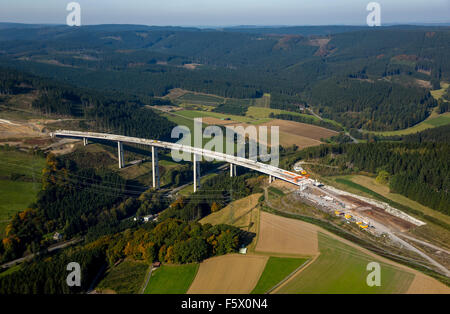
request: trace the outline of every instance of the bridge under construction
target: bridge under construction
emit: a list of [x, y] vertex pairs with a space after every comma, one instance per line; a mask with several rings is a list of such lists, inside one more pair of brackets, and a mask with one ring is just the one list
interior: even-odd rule
[[152, 165], [153, 187], [158, 189], [160, 185], [158, 162], [158, 148], [181, 151], [193, 155], [193, 163], [194, 193], [200, 185], [200, 166], [199, 161], [204, 157], [215, 160], [225, 162], [230, 164], [230, 176], [236, 176], [236, 166], [244, 167], [268, 175], [270, 183], [275, 178], [288, 182], [301, 187], [310, 180], [305, 176], [254, 160], [213, 151], [187, 145], [156, 140], [132, 137], [112, 134], [63, 130], [58, 130], [51, 133], [51, 137], [61, 137], [81, 139], [83, 140], [84, 145], [88, 145], [88, 140], [93, 139], [117, 142], [119, 168], [125, 167], [123, 143], [146, 145], [151, 147], [152, 155]]

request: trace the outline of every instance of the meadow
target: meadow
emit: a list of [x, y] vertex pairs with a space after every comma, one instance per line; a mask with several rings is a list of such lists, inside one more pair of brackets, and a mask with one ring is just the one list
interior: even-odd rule
[[368, 294], [369, 293], [403, 293], [407, 292], [414, 278], [414, 274], [405, 271], [388, 264], [380, 262], [381, 270], [381, 286], [375, 286], [371, 287], [367, 285], [366, 278], [369, 273], [366, 269], [367, 264], [374, 261], [378, 262], [377, 259], [364, 253], [359, 250], [331, 237], [319, 232], [319, 245], [320, 255], [314, 262], [297, 275], [280, 287], [276, 292], [279, 293], [310, 294], [319, 293], [324, 294], [343, 293], [347, 294], [356, 293]]
[[254, 294], [262, 294], [266, 293], [275, 286], [297, 269], [305, 263], [306, 263], [307, 259], [301, 258], [293, 258], [277, 257], [271, 256], [267, 262], [264, 270], [256, 286], [251, 293]]
[[188, 290], [194, 279], [197, 273], [200, 264], [187, 264], [185, 265], [163, 265], [159, 268], [153, 271], [152, 275], [144, 291], [145, 294], [185, 294]]
[[29, 154], [24, 152], [13, 150], [8, 150], [2, 149], [0, 152], [0, 235], [2, 238], [5, 234], [5, 228], [14, 215], [18, 212], [25, 209], [36, 200], [36, 197], [41, 187], [40, 178], [45, 163], [45, 159], [38, 155]]
[[113, 266], [107, 270], [106, 274], [99, 283], [96, 288], [98, 290], [108, 292], [113, 291], [119, 294], [125, 293], [134, 294], [139, 293], [142, 285], [143, 285], [145, 275], [149, 266], [145, 263], [141, 262], [135, 262], [130, 260], [126, 260], [116, 266]]

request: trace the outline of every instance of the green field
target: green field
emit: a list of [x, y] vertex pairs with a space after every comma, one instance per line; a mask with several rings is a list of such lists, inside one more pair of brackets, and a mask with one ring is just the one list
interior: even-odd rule
[[412, 134], [423, 131], [427, 129], [450, 124], [450, 111], [442, 114], [436, 114], [434, 111], [427, 119], [409, 128], [401, 130], [392, 131], [376, 132], [369, 131], [366, 133], [372, 133], [376, 135], [384, 136], [388, 136], [405, 135]]
[[225, 104], [237, 106], [249, 106], [251, 105], [261, 107], [270, 107], [270, 94], [265, 94], [260, 98], [249, 99], [227, 98], [215, 95], [189, 92], [175, 99], [176, 103], [184, 105], [203, 105], [216, 106], [220, 104]]
[[440, 115], [440, 116], [430, 120], [427, 122], [425, 123], [428, 124], [429, 124], [435, 127], [437, 127], [445, 125], [450, 124], [450, 115], [448, 115], [442, 114], [444, 115]]
[[199, 266], [199, 264], [187, 264], [185, 265], [163, 265], [159, 268], [153, 271], [152, 275], [146, 288], [144, 292], [146, 294], [184, 294], [187, 292], [195, 277]]
[[207, 117], [211, 117], [219, 119], [223, 119], [230, 118], [231, 120], [240, 122], [245, 123], [251, 123], [254, 119], [244, 116], [225, 114], [220, 113], [216, 112], [206, 111], [186, 110], [183, 110], [181, 111], [177, 111], [177, 114], [181, 115], [184, 117], [192, 119], [197, 118]]
[[297, 269], [299, 267], [303, 265], [308, 259], [296, 258], [291, 258], [275, 257], [271, 256], [268, 260], [266, 264], [265, 268], [256, 286], [251, 293], [254, 294], [263, 294], [267, 292]]
[[187, 93], [177, 98], [177, 101], [185, 103], [200, 104], [216, 104], [223, 103], [225, 99], [223, 97], [211, 95], [203, 94], [191, 93]]
[[132, 294], [139, 293], [144, 281], [145, 276], [148, 268], [148, 264], [141, 262], [128, 261], [126, 260], [119, 264], [108, 269], [105, 275], [95, 289], [104, 290], [112, 290], [117, 293], [122, 294]]
[[437, 100], [441, 99], [446, 92], [450, 85], [449, 83], [441, 82], [441, 89], [437, 90], [434, 90], [430, 91], [431, 95]]
[[9, 268], [8, 269], [1, 272], [0, 273], [0, 278], [6, 276], [7, 276], [21, 269], [21, 265], [16, 265], [14, 266], [13, 266]]
[[4, 177], [9, 176], [13, 174], [18, 174], [23, 175], [29, 177], [40, 175], [42, 170], [45, 165], [45, 159], [41, 156], [30, 154], [24, 152], [13, 150], [8, 150], [0, 149], [0, 176]]
[[341, 293], [349, 294], [354, 293], [405, 293], [408, 289], [414, 278], [414, 274], [399, 269], [393, 266], [380, 262], [381, 270], [381, 286], [369, 287], [366, 282], [366, 278], [369, 273], [366, 269], [368, 263], [373, 262], [379, 262], [375, 258], [368, 255], [355, 248], [350, 246], [319, 232], [319, 249], [321, 254], [314, 262], [280, 288], [277, 293], [320, 293], [324, 294]]
[[13, 150], [0, 150], [0, 236], [3, 237], [5, 233], [5, 229], [9, 221], [13, 216], [16, 213], [27, 208], [30, 204], [36, 200], [37, 194], [41, 188], [40, 177], [42, 170], [45, 165], [45, 160], [43, 157]]

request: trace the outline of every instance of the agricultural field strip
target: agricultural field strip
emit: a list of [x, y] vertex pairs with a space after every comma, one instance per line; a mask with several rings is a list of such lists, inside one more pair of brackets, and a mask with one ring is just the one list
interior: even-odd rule
[[292, 272], [283, 279], [273, 287], [266, 292], [265, 293], [265, 294], [269, 294], [274, 291], [278, 289], [280, 287], [299, 272], [306, 267], [307, 267], [307, 265], [313, 262], [318, 256], [317, 254], [313, 259], [308, 259], [298, 267]]

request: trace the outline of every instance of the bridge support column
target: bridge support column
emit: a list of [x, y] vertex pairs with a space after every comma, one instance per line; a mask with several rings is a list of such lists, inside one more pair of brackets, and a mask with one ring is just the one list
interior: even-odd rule
[[234, 171], [233, 171], [234, 169], [234, 165], [230, 163], [230, 177], [233, 177], [234, 175]]
[[118, 142], [118, 156], [119, 164], [119, 168], [123, 168], [124, 166], [124, 157], [123, 146], [122, 142], [118, 141], [117, 144]]
[[269, 184], [273, 182], [274, 179], [273, 179], [272, 175], [269, 175]]
[[88, 145], [88, 139], [87, 138], [83, 138], [83, 145], [86, 146]]
[[152, 146], [152, 174], [153, 184], [153, 188], [158, 189], [160, 188], [159, 166], [158, 163], [158, 148], [154, 146]]
[[200, 164], [198, 160], [197, 162], [197, 156], [195, 153], [193, 156], [193, 166], [194, 184], [194, 192], [196, 192], [198, 187], [200, 187]]
[[233, 176], [237, 176], [237, 166], [235, 165], [233, 165]]

